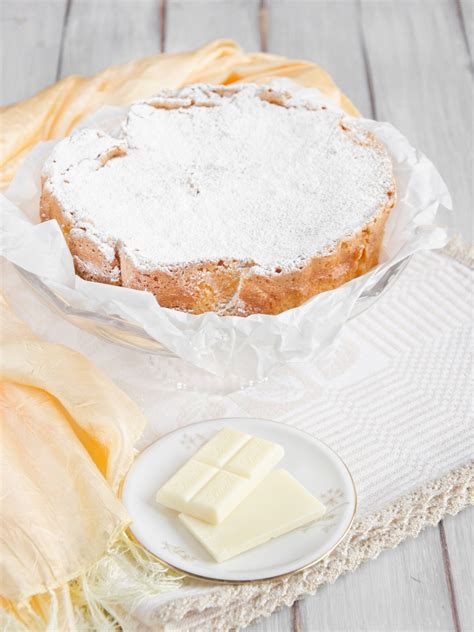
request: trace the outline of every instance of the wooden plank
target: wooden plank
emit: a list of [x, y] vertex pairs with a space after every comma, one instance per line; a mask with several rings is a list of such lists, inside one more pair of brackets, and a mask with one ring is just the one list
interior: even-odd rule
[[444, 631], [453, 629], [453, 624], [437, 528], [429, 528], [416, 539], [408, 539], [395, 549], [383, 552], [378, 558], [363, 565], [355, 573], [339, 578], [334, 585], [321, 588], [312, 598], [307, 598], [299, 602], [302, 631], [325, 630], [329, 631], [352, 630], [381, 630], [394, 631], [403, 630]]
[[285, 607], [284, 608], [268, 617], [262, 617], [256, 621], [256, 622], [245, 628], [245, 632], [295, 632], [293, 624], [293, 612], [291, 608]]
[[60, 77], [72, 74], [93, 74], [112, 64], [124, 63], [136, 58], [160, 53], [160, 9], [157, 0], [72, 0], [68, 18], [65, 25], [64, 40]]
[[445, 574], [445, 578], [450, 604], [451, 613], [455, 632], [461, 632], [458, 610], [456, 594], [452, 577], [452, 573], [448, 547], [443, 522], [441, 521], [438, 526], [443, 563]]
[[6, 104], [24, 99], [31, 96], [55, 80], [60, 50], [62, 30], [66, 7], [66, 0], [3, 0], [0, 5], [0, 19], [1, 35], [0, 48], [2, 59], [0, 80], [1, 92], [1, 103]]
[[294, 58], [306, 59], [318, 63], [330, 73], [337, 84], [347, 95], [364, 115], [371, 117], [371, 102], [367, 79], [367, 72], [359, 25], [358, 4], [357, 0], [268, 0], [268, 48], [270, 52]]
[[456, 516], [444, 518], [443, 523], [447, 544], [452, 580], [454, 588], [457, 609], [460, 625], [460, 629], [465, 631], [474, 630], [474, 614], [473, 610], [474, 596], [474, 567], [473, 562], [474, 540], [474, 507], [469, 507]]
[[241, 46], [250, 51], [260, 50], [259, 17], [259, 0], [167, 0], [166, 7], [166, 25], [165, 48], [166, 52], [174, 52], [196, 48], [218, 38], [234, 39]]
[[461, 22], [461, 27], [465, 41], [466, 46], [472, 63], [474, 51], [474, 5], [472, 0], [455, 0], [458, 6], [459, 18]]
[[437, 166], [448, 184], [454, 200], [456, 229], [467, 239], [472, 239], [472, 175], [471, 171], [472, 107], [472, 90], [470, 64], [455, 2], [450, 0], [386, 0], [382, 2], [362, 1], [362, 26], [368, 54], [370, 71], [374, 87], [377, 118], [390, 121], [402, 131], [416, 147], [425, 153]]

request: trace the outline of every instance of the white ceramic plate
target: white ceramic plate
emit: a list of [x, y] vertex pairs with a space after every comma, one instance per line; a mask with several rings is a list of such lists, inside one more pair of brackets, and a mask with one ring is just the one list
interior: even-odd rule
[[[353, 480], [345, 464], [328, 446], [304, 432], [282, 423], [252, 418], [230, 418], [199, 422], [172, 432], [152, 444], [139, 455], [129, 471], [123, 486], [122, 499], [132, 518], [131, 530], [135, 538], [150, 552], [166, 564], [185, 573], [203, 579], [226, 582], [241, 582], [271, 579], [295, 572], [320, 560], [336, 546], [348, 531], [355, 514], [357, 501]], [[222, 563], [216, 563], [207, 552], [177, 519], [177, 513], [158, 504], [155, 500], [157, 490], [206, 442], [219, 430], [227, 426], [276, 442], [284, 447], [285, 455], [277, 467], [285, 468], [313, 494], [326, 505], [327, 513], [319, 520], [275, 539]]]

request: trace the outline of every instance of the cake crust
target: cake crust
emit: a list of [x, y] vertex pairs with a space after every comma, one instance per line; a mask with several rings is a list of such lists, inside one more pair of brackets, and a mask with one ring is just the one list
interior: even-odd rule
[[[91, 220], [87, 222], [72, 204], [66, 204], [62, 191], [68, 189], [68, 170], [61, 165], [60, 154], [55, 153], [43, 173], [40, 213], [42, 220], [57, 219], [73, 257], [77, 273], [84, 279], [152, 292], [161, 306], [197, 314], [213, 311], [223, 315], [245, 316], [256, 313], [277, 314], [300, 305], [316, 294], [335, 288], [348, 281], [369, 271], [378, 261], [386, 221], [396, 201], [396, 193], [391, 167], [383, 182], [383, 195], [377, 192], [378, 205], [371, 211], [369, 221], [363, 222], [349, 234], [335, 240], [322, 252], [315, 247], [314, 255], [297, 257], [289, 266], [286, 260], [275, 260], [265, 265], [251, 257], [233, 258], [228, 255], [195, 261], [182, 260], [164, 264], [144, 259], [123, 239], [118, 239], [111, 226], [110, 236], [97, 229], [93, 217], [94, 209], [90, 209]], [[202, 99], [201, 88], [195, 92], [191, 89], [161, 94], [148, 102], [153, 108], [172, 109], [215, 107]], [[119, 160], [127, 154], [126, 142], [95, 133], [89, 144], [96, 144], [93, 152], [94, 158], [101, 166], [114, 159]], [[350, 142], [380, 156], [380, 161], [389, 161], [385, 148], [368, 132], [356, 130], [341, 114], [337, 132], [346, 134]], [[321, 112], [326, 106], [308, 101], [294, 104], [293, 95], [267, 87], [254, 88], [260, 92], [259, 98], [276, 107], [294, 107]], [[207, 87], [205, 94], [222, 99], [235, 96], [242, 88]], [[62, 168], [60, 184], [58, 191], [58, 165]]]

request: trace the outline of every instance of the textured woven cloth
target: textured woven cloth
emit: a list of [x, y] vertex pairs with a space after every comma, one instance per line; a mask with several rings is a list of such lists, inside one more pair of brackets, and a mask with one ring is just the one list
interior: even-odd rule
[[36, 297], [11, 273], [5, 275], [6, 291], [15, 309], [41, 336], [76, 347], [93, 360], [141, 405], [150, 421], [139, 446], [143, 447], [161, 434], [201, 419], [225, 416], [268, 417], [289, 423], [320, 437], [340, 453], [355, 477], [359, 498], [358, 518], [346, 540], [325, 560], [310, 569], [279, 582], [246, 586], [212, 586], [189, 580], [182, 589], [137, 603], [128, 614], [131, 627], [147, 629], [226, 629], [248, 624], [252, 620], [317, 589], [322, 583], [329, 582], [410, 535], [473, 502], [473, 471], [471, 462], [474, 433], [471, 404], [472, 328], [472, 280], [471, 257], [460, 249], [451, 247], [451, 256], [432, 252], [415, 256], [391, 288], [370, 309], [348, 324], [329, 353], [315, 363], [287, 365], [275, 372], [267, 382], [226, 397], [193, 392], [164, 390], [160, 385], [160, 359], [105, 343], [98, 345], [94, 337], [67, 324], [38, 303]]

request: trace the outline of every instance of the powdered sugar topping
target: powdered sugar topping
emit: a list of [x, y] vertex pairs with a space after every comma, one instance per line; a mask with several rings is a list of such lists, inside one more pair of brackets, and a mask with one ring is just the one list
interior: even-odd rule
[[123, 247], [138, 267], [145, 269], [163, 268], [189, 262], [228, 259], [254, 262], [259, 270], [292, 269], [306, 259], [325, 252], [375, 218], [393, 191], [392, 165], [386, 150], [353, 119], [349, 119], [314, 90], [247, 85], [235, 87], [192, 86], [178, 91], [165, 91], [147, 101], [133, 104], [118, 139], [96, 130], [82, 130], [57, 145], [44, 168], [47, 185], [76, 226], [94, 235], [94, 240], [103, 243], [103, 250], [109, 259], [117, 247]]

